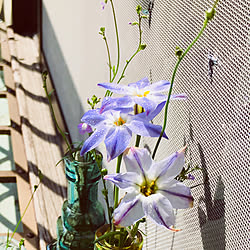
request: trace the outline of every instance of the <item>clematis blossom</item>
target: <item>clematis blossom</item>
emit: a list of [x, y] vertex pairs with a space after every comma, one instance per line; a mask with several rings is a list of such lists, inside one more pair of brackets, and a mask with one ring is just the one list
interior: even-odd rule
[[[147, 77], [145, 77], [137, 82], [126, 85], [119, 84], [113, 83], [99, 83], [98, 86], [103, 87], [115, 93], [119, 94], [124, 95], [122, 102], [127, 104], [125, 106], [131, 105], [133, 107], [135, 103], [143, 107], [147, 113], [154, 111], [159, 104], [164, 102], [167, 100], [167, 96], [161, 93], [168, 91], [170, 87], [170, 82], [164, 80], [156, 82], [152, 84], [149, 81]], [[172, 96], [171, 99], [185, 99], [187, 98], [186, 94], [178, 94]], [[115, 105], [116, 99], [113, 99], [113, 106]]]
[[[85, 142], [80, 152], [81, 156], [85, 153], [95, 148], [103, 141], [105, 142], [108, 157], [108, 161], [112, 160], [125, 151], [126, 147], [127, 148], [132, 137], [132, 133], [143, 136], [150, 137], [159, 137], [161, 132], [162, 128], [161, 126], [152, 124], [149, 120], [139, 117], [141, 116], [133, 115], [116, 110], [109, 110], [105, 112], [101, 113], [101, 109], [96, 109], [94, 110], [90, 110], [85, 113], [82, 118], [81, 121], [91, 126], [94, 132], [91, 135]], [[164, 132], [164, 137], [167, 138]]]
[[190, 191], [190, 188], [175, 179], [175, 178], [182, 170], [184, 163], [184, 152], [185, 148], [179, 151], [174, 153], [162, 161], [156, 162], [152, 159], [148, 151], [145, 149], [131, 147], [124, 152], [123, 159], [125, 163], [127, 171], [126, 173], [122, 173], [106, 175], [104, 179], [112, 182], [117, 186], [127, 192], [119, 205], [114, 211], [113, 218], [114, 224], [124, 227], [132, 225], [138, 220], [145, 216], [149, 217], [156, 223], [173, 231], [179, 231], [172, 227], [175, 222], [175, 218], [173, 209], [180, 209], [192, 207], [193, 203], [193, 198]]

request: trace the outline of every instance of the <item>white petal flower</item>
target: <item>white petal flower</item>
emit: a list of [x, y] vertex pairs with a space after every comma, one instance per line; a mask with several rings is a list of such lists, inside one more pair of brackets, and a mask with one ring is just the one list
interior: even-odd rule
[[182, 170], [184, 163], [184, 149], [171, 155], [165, 159], [159, 162], [153, 161], [148, 151], [145, 149], [131, 147], [124, 152], [123, 157], [128, 173], [107, 175], [103, 178], [110, 181], [111, 181], [120, 188], [124, 189], [128, 192], [122, 200], [118, 207], [115, 209], [113, 218], [116, 225], [125, 226], [131, 225], [145, 215], [151, 218], [154, 222], [176, 232], [172, 227], [175, 221], [173, 208], [180, 209], [192, 207], [193, 199], [189, 188], [182, 183], [174, 179]]

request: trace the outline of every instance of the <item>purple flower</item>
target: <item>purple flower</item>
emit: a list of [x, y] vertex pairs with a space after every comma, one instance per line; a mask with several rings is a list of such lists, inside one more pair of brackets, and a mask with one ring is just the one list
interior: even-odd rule
[[193, 175], [189, 173], [187, 176], [187, 179], [192, 180], [196, 179], [195, 178]]
[[159, 162], [154, 162], [146, 149], [130, 147], [132, 148], [126, 150], [123, 157], [127, 171], [126, 173], [122, 173], [106, 175], [103, 179], [111, 181], [117, 186], [122, 189], [125, 189], [127, 193], [119, 205], [114, 211], [113, 218], [115, 224], [124, 227], [132, 225], [138, 220], [145, 216], [145, 215], [149, 217], [156, 223], [174, 231], [179, 231], [171, 226], [175, 224], [175, 219], [173, 209], [180, 209], [192, 207], [193, 203], [193, 198], [189, 188], [179, 181], [175, 180], [175, 178], [182, 170], [184, 163], [184, 148], [178, 152], [174, 153], [165, 159]]
[[101, 3], [102, 10], [104, 10], [105, 6], [105, 4], [106, 3], [102, 2]]
[[[97, 147], [103, 140], [106, 146], [108, 161], [112, 160], [125, 151], [129, 144], [133, 133], [143, 136], [150, 137], [159, 137], [162, 127], [158, 125], [154, 125], [147, 120], [143, 119], [139, 116], [130, 114], [115, 110], [109, 110], [100, 114], [100, 109], [96, 109], [87, 111], [82, 118], [81, 121], [89, 125], [93, 128], [94, 132], [85, 142], [81, 150], [81, 155]], [[164, 137], [167, 138], [165, 134], [164, 133]]]
[[[166, 95], [162, 94], [162, 92], [168, 91], [170, 86], [170, 82], [163, 80], [152, 84], [151, 85], [149, 81], [146, 77], [135, 83], [131, 83], [127, 85], [123, 85], [114, 83], [99, 83], [98, 85], [118, 94], [124, 95], [123, 100], [124, 102], [131, 103], [131, 105], [137, 104], [143, 107], [147, 113], [155, 110], [158, 105], [163, 102], [166, 101], [167, 97]], [[172, 96], [172, 99], [186, 99], [185, 93], [180, 95]]]
[[79, 133], [83, 135], [83, 134], [87, 133], [91, 133], [92, 131], [91, 125], [90, 127], [88, 124], [84, 123], [80, 123], [78, 126]]

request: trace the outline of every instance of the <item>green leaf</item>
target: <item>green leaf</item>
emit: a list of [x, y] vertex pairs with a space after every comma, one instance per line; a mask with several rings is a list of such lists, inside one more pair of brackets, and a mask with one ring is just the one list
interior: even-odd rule
[[24, 246], [24, 241], [26, 240], [22, 238], [19, 243], [19, 247]]
[[50, 97], [55, 90], [53, 88], [50, 93], [48, 94]]
[[139, 23], [135, 21], [136, 22], [132, 22], [130, 25], [134, 26], [135, 25], [139, 25]]
[[98, 242], [99, 241], [105, 240], [106, 239], [110, 237], [110, 236], [117, 235], [124, 235], [125, 233], [124, 232], [116, 231], [114, 232], [108, 232], [98, 238], [93, 242], [94, 244]]

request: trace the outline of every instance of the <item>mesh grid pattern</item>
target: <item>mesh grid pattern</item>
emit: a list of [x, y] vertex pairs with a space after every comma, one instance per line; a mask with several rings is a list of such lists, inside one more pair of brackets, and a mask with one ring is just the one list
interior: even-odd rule
[[[157, 154], [157, 159], [161, 159], [179, 148], [184, 144], [188, 144], [187, 161], [200, 166], [203, 170], [195, 173], [195, 181], [187, 181], [187, 185], [193, 186], [192, 193], [195, 198], [194, 208], [177, 212], [176, 227], [183, 230], [175, 234], [165, 230], [148, 221], [144, 229], [147, 234], [144, 249], [248, 249], [247, 237], [248, 225], [248, 199], [247, 195], [248, 187], [248, 143], [249, 81], [248, 77], [249, 69], [248, 24], [249, 3], [243, 0], [231, 1], [231, 0], [220, 1], [215, 19], [209, 24], [202, 37], [183, 61], [176, 76], [174, 93], [187, 93], [189, 97], [187, 102], [172, 101], [170, 105], [167, 128], [167, 133], [170, 139], [162, 143]], [[133, 64], [136, 68], [137, 79], [147, 74], [153, 82], [163, 79], [170, 79], [176, 60], [174, 53], [175, 46], [179, 46], [185, 49], [198, 33], [203, 23], [205, 10], [212, 6], [212, 1], [156, 1], [154, 5], [151, 28], [145, 23], [143, 29], [143, 39], [148, 45], [145, 53], [140, 54]], [[218, 58], [218, 65], [214, 67], [212, 78], [208, 77], [208, 56], [209, 52]], [[128, 8], [127, 4], [121, 2], [119, 9], [125, 9], [131, 13], [135, 7], [134, 1]], [[152, 139], [144, 139], [143, 143], [153, 149], [156, 141]], [[163, 114], [153, 121], [161, 125]], [[127, 21], [126, 15], [122, 15], [120, 23]], [[146, 8], [148, 1], [140, 1], [141, 5]], [[136, 37], [136, 33], [130, 33], [132, 37]], [[131, 71], [133, 78], [135, 74]], [[143, 60], [143, 64], [139, 63]]]
[[[192, 194], [195, 199], [193, 208], [176, 211], [176, 228], [183, 229], [179, 233], [174, 233], [156, 226], [149, 220], [141, 227], [146, 233], [144, 249], [155, 250], [172, 249], [176, 250], [191, 249], [249, 249], [248, 241], [248, 173], [249, 159], [248, 155], [249, 109], [249, 0], [220, 0], [215, 18], [208, 26], [201, 38], [182, 62], [176, 75], [173, 93], [185, 93], [189, 96], [187, 101], [171, 101], [168, 114], [167, 133], [169, 140], [162, 141], [156, 156], [156, 160], [161, 160], [187, 143], [188, 147], [186, 157], [187, 161], [200, 166], [203, 171], [195, 172], [195, 181], [186, 181], [186, 184], [192, 187]], [[184, 49], [188, 46], [198, 33], [203, 24], [205, 11], [213, 5], [213, 0], [187, 0], [183, 1], [169, 0], [155, 0], [150, 29], [147, 20], [143, 20], [143, 40], [147, 45], [146, 50], [139, 53], [129, 66], [121, 83], [129, 83], [147, 76], [154, 82], [164, 79], [169, 81], [177, 59], [174, 54], [176, 45]], [[127, 24], [138, 19], [134, 10], [139, 3], [144, 8], [148, 7], [149, 0], [132, 0], [120, 1], [115, 2], [121, 45], [121, 63], [129, 58], [137, 48], [138, 30], [134, 27]], [[115, 62], [115, 46], [114, 29], [110, 7], [102, 15], [91, 17], [91, 23], [94, 27], [97, 23], [106, 27], [107, 35], [112, 54], [112, 61]], [[208, 56], [210, 52], [218, 59], [218, 65], [214, 67], [214, 71], [211, 79], [208, 74]], [[82, 73], [85, 77], [84, 82], [93, 82], [93, 75], [98, 74], [84, 64]], [[88, 30], [89, 24], [84, 22], [79, 30], [86, 32], [86, 39], [95, 39]], [[144, 138], [141, 143], [152, 150], [157, 140]], [[65, 72], [58, 63], [52, 64], [54, 53], [51, 52], [50, 65], [59, 72]], [[107, 71], [106, 65], [97, 61], [99, 75]], [[86, 11], [98, 5], [92, 1], [84, 1]], [[85, 50], [83, 58], [92, 58], [94, 50]], [[162, 124], [163, 114], [153, 121], [158, 124]], [[71, 126], [71, 131], [74, 131], [76, 122], [67, 121]], [[71, 102], [70, 97], [59, 94], [65, 101], [68, 97], [68, 106]], [[60, 74], [56, 84], [60, 91]], [[50, 43], [45, 44], [44, 48], [51, 48]], [[81, 93], [81, 100], [84, 100], [85, 93]], [[50, 42], [50, 33], [46, 32], [48, 38]], [[76, 38], [71, 38], [74, 45]], [[103, 49], [96, 46], [95, 50]], [[85, 87], [91, 89], [93, 85]]]

